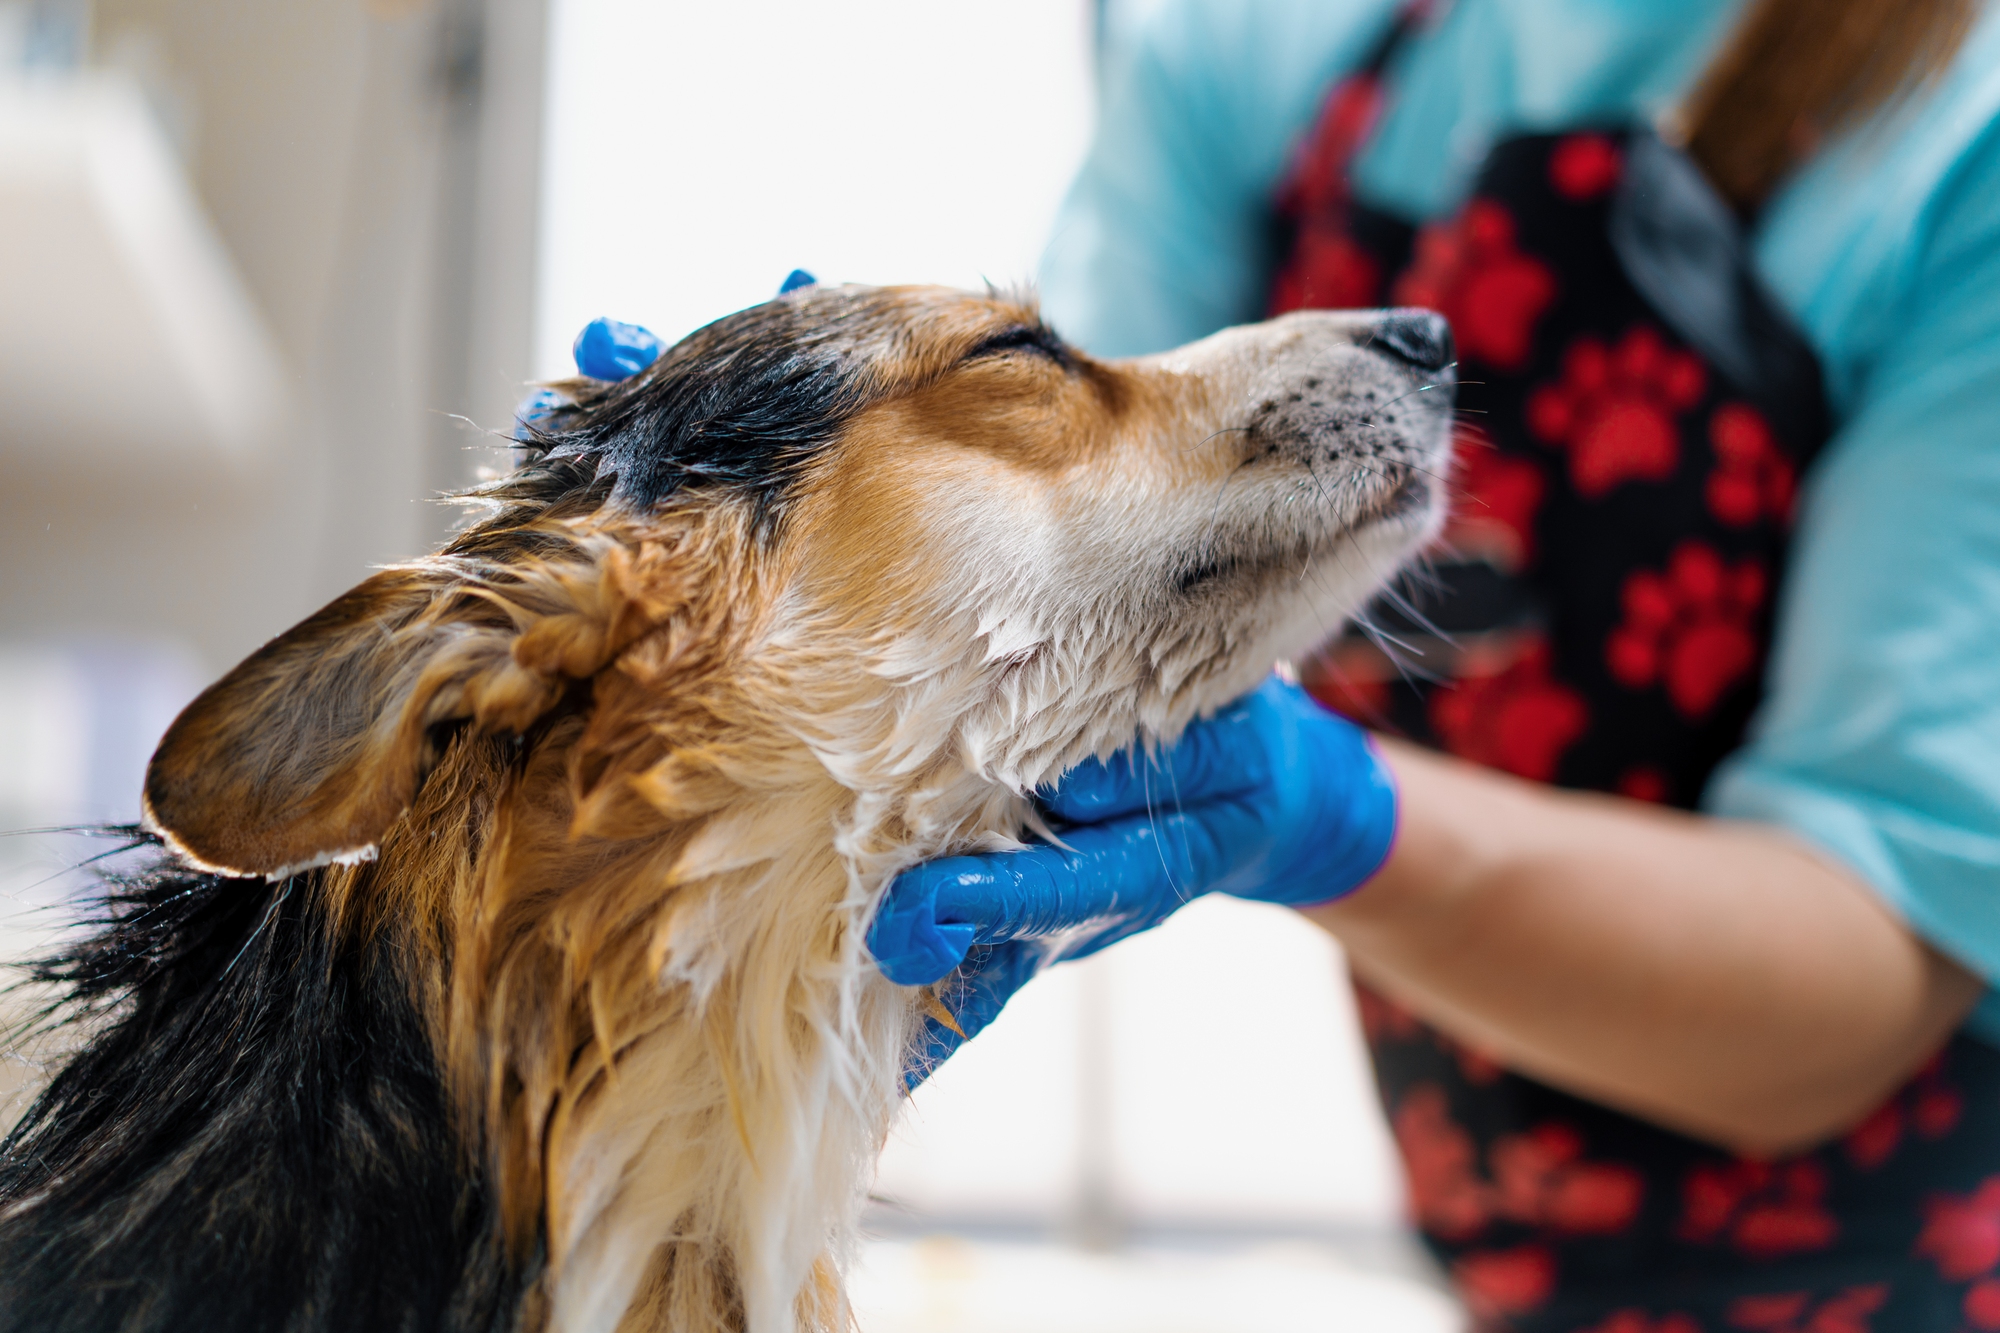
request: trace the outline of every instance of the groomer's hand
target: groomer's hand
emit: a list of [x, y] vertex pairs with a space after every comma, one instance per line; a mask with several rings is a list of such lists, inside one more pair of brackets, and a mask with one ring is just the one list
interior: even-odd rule
[[1090, 760], [1065, 776], [1041, 803], [1066, 848], [1046, 843], [1015, 852], [945, 858], [913, 868], [895, 879], [869, 930], [867, 945], [885, 975], [901, 985], [935, 985], [956, 1027], [933, 1017], [911, 1078], [912, 1084], [993, 1018], [1010, 995], [1046, 965], [1085, 955], [1158, 924], [1187, 901], [1211, 891], [1297, 907], [1325, 903], [1361, 887], [1386, 860], [1397, 828], [1397, 793], [1393, 778], [1363, 731], [1314, 704], [1299, 688], [1274, 679], [1210, 719], [1192, 725], [1175, 746], [1149, 758], [1127, 751], [1106, 763]]
[[[579, 375], [610, 382], [625, 379], [649, 367], [666, 348], [666, 342], [642, 326], [601, 317], [588, 323], [574, 341], [572, 352]], [[567, 400], [551, 388], [540, 388], [535, 391], [515, 409], [515, 439], [525, 441], [532, 439], [556, 411], [567, 404]]]

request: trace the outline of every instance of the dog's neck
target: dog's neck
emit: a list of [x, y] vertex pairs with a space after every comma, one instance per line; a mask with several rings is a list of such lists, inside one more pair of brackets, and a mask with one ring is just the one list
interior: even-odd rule
[[[628, 750], [622, 766], [592, 752], [640, 725], [660, 696], [646, 677], [660, 650], [640, 640], [598, 681], [593, 716], [566, 751], [549, 745], [545, 791], [484, 856], [494, 901], [544, 891], [533, 866], [567, 859], [573, 909], [548, 908], [533, 940], [500, 941], [490, 929], [459, 952], [496, 983], [464, 1032], [512, 1032], [528, 1066], [511, 1077], [529, 1093], [485, 1104], [491, 1141], [540, 1149], [540, 1166], [501, 1167], [502, 1183], [538, 1179], [549, 1255], [551, 1326], [565, 1331], [673, 1327], [695, 1310], [734, 1310], [754, 1330], [838, 1324], [836, 1270], [894, 1108], [919, 995], [887, 983], [867, 960], [861, 938], [889, 876], [917, 860], [949, 851], [1016, 846], [1030, 807], [1017, 787], [970, 763], [1005, 672], [977, 645], [936, 652], [914, 679], [852, 666], [871, 659], [830, 624], [803, 622], [767, 634], [704, 705], [727, 724], [698, 742]], [[574, 1057], [554, 1062], [526, 1029], [553, 1013], [577, 1014]], [[642, 836], [629, 795], [636, 792], [658, 822]], [[484, 1062], [474, 1062], [482, 1088], [509, 1085]], [[556, 798], [558, 754], [574, 800]], [[595, 835], [616, 832], [619, 850], [608, 857]], [[538, 979], [545, 990], [510, 985], [515, 975]], [[589, 791], [574, 788], [577, 771], [595, 774]], [[519, 997], [505, 1014], [491, 1007], [506, 993]]]

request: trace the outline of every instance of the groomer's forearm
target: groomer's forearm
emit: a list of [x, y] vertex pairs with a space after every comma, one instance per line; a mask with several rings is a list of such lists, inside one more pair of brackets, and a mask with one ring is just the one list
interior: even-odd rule
[[1850, 1127], [1928, 1058], [1974, 1003], [1982, 985], [1893, 920], [1861, 882], [1776, 830], [1525, 784], [1403, 745], [1384, 743], [1402, 788], [1402, 827], [1391, 860], [1360, 893], [1307, 914], [1342, 940], [1357, 972], [1446, 1030], [1547, 1081], [1741, 1151], [1767, 1153], [1806, 1146]]

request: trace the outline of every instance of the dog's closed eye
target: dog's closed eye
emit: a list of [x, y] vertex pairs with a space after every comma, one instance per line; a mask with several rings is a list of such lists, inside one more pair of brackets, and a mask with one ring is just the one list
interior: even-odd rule
[[1073, 358], [1068, 347], [1051, 329], [1039, 324], [1010, 327], [987, 337], [968, 351], [964, 358], [966, 362], [1013, 352], [1023, 352], [1047, 358], [1067, 370], [1073, 366]]

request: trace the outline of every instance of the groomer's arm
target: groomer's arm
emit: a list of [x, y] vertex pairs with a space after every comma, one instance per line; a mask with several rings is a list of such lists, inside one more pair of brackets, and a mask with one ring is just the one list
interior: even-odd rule
[[1802, 1147], [1849, 1128], [1925, 1061], [1970, 1009], [1982, 982], [1911, 935], [1857, 879], [1790, 836], [1766, 826], [1679, 813], [1627, 801], [1540, 788], [1391, 741], [1382, 748], [1402, 788], [1402, 827], [1389, 862], [1363, 890], [1307, 914], [1341, 940], [1360, 975], [1446, 1029], [1526, 1073], [1741, 1151], [1764, 1154]]

